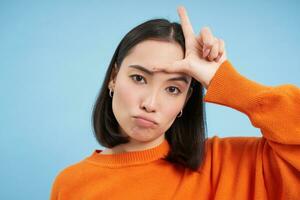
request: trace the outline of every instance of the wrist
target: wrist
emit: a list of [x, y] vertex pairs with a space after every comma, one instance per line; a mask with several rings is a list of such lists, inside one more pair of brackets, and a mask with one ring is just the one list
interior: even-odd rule
[[220, 63], [215, 63], [217, 64], [215, 68], [211, 68], [207, 74], [206, 80], [203, 83], [203, 85], [207, 91], [208, 87], [209, 88], [211, 82], [218, 70], [227, 60], [224, 60]]

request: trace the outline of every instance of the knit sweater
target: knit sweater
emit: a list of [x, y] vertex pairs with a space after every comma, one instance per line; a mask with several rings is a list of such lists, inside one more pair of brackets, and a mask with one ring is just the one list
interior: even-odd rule
[[230, 107], [247, 115], [253, 126], [261, 129], [262, 137], [226, 137], [222, 138], [215, 136], [207, 139], [204, 163], [195, 172], [176, 164], [172, 164], [162, 159], [170, 149], [169, 143], [166, 139], [158, 146], [146, 150], [113, 154], [99, 154], [102, 150], [97, 149], [80, 161], [60, 171], [53, 182], [50, 200], [71, 200], [75, 199], [90, 200], [100, 199], [161, 200], [176, 199], [180, 200], [235, 199], [241, 200], [252, 199], [258, 200], [265, 199], [278, 200], [276, 199], [293, 200], [300, 199], [300, 89], [291, 83], [272, 87], [263, 85], [253, 81], [240, 74], [229, 61], [224, 61], [216, 72], [208, 87], [203, 101]]

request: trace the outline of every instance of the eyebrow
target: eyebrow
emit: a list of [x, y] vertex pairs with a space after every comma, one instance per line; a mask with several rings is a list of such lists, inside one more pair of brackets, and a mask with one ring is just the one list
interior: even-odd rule
[[[144, 72], [149, 75], [153, 75], [155, 73], [151, 71], [150, 71], [142, 66], [138, 65], [129, 65], [128, 67], [137, 69]], [[168, 81], [182, 81], [186, 83], [187, 84], [188, 84], [188, 80], [186, 76], [178, 76], [180, 77], [176, 77], [168, 79]]]

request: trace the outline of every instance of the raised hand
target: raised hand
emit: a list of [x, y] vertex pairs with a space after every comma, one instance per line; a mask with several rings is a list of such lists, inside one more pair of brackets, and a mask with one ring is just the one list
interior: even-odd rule
[[169, 63], [164, 66], [158, 66], [153, 69], [156, 71], [163, 71], [176, 73], [177, 72], [182, 72], [187, 74], [193, 77], [197, 80], [207, 89], [208, 86], [215, 73], [221, 64], [227, 59], [224, 45], [224, 41], [213, 36], [210, 29], [207, 27], [202, 28], [200, 35], [196, 36], [185, 9], [183, 6], [179, 6], [177, 9], [179, 16], [185, 39], [185, 45], [186, 49], [185, 56], [183, 60], [176, 61], [172, 63]]

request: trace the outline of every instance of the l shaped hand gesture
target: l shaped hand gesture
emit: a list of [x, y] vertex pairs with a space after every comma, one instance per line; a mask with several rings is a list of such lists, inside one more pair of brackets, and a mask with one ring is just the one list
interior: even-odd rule
[[197, 80], [207, 89], [210, 82], [217, 70], [224, 61], [227, 60], [224, 41], [213, 36], [211, 30], [207, 27], [202, 28], [199, 36], [195, 36], [194, 31], [189, 19], [186, 11], [183, 6], [179, 6], [177, 9], [180, 19], [181, 24], [183, 31], [185, 40], [185, 44], [186, 50], [184, 59], [169, 63], [164, 66], [155, 67], [154, 71], [164, 71], [172, 73], [182, 72], [187, 74], [193, 77]]

